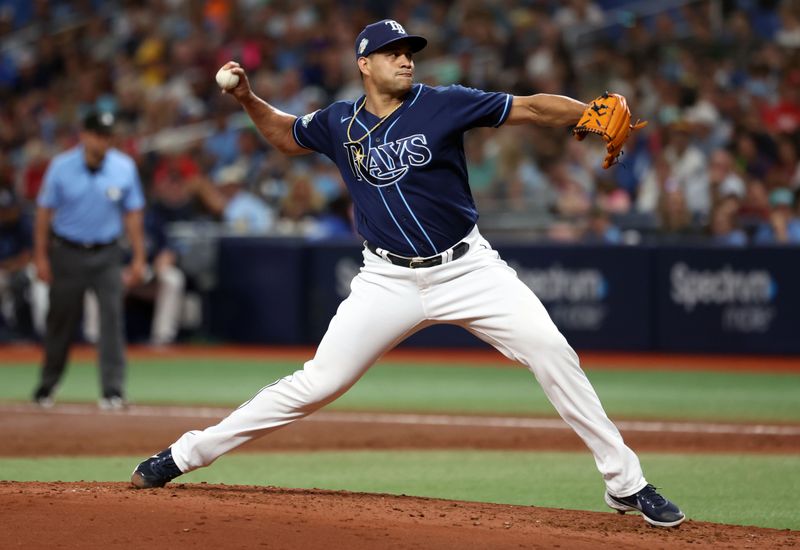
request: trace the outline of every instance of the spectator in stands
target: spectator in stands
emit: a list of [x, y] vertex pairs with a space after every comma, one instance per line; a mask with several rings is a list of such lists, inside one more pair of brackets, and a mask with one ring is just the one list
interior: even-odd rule
[[700, 149], [692, 144], [691, 126], [685, 121], [677, 121], [668, 130], [668, 144], [664, 151], [665, 161], [670, 164], [672, 176], [684, 195], [687, 209], [693, 214], [707, 214], [710, 208], [709, 191], [707, 185], [707, 160]]
[[227, 111], [224, 109], [216, 109], [217, 113], [214, 118], [214, 129], [211, 135], [207, 137], [204, 143], [204, 152], [209, 156], [209, 165], [210, 171], [214, 174], [223, 167], [232, 164], [236, 159], [239, 154], [239, 130], [232, 127], [229, 120]]
[[605, 21], [604, 11], [595, 3], [590, 0], [569, 0], [555, 11], [554, 19], [557, 25], [564, 31], [568, 31], [575, 27], [596, 27], [602, 25]]
[[244, 184], [247, 169], [241, 164], [232, 164], [219, 170], [214, 181], [216, 185], [215, 190], [200, 178], [195, 180], [195, 184], [198, 188], [198, 193], [210, 211], [220, 218], [226, 226], [236, 234], [265, 234], [271, 230], [275, 222], [275, 214], [259, 197], [246, 190]]
[[200, 168], [190, 155], [188, 151], [176, 149], [171, 151], [165, 151], [154, 170], [152, 181], [150, 209], [164, 224], [180, 221], [190, 221], [204, 219], [208, 219], [212, 217], [196, 193], [197, 188], [194, 184], [195, 180], [201, 175]]
[[574, 243], [580, 241], [584, 234], [584, 230], [579, 224], [574, 221], [569, 221], [561, 219], [557, 219], [548, 224], [546, 231], [546, 240], [556, 243]]
[[26, 296], [31, 283], [29, 268], [32, 256], [32, 230], [30, 217], [26, 216], [8, 181], [0, 183], [0, 314], [9, 333], [5, 335], [0, 324], [0, 341], [6, 336], [30, 338], [34, 336], [32, 322], [31, 304]]
[[558, 159], [546, 165], [545, 173], [556, 196], [554, 207], [555, 213], [562, 216], [574, 218], [578, 218], [587, 215], [591, 208], [591, 199], [587, 190], [583, 188], [580, 182], [570, 174], [565, 161]]
[[23, 148], [23, 159], [21, 169], [21, 188], [24, 199], [29, 203], [33, 203], [40, 189], [50, 158], [46, 144], [40, 139], [34, 138], [26, 142]]
[[720, 38], [720, 44], [723, 45], [728, 53], [727, 56], [738, 66], [744, 66], [752, 57], [752, 52], [756, 50], [760, 41], [754, 34], [748, 14], [742, 10], [735, 10], [730, 14], [722, 31], [722, 35]]
[[768, 221], [762, 222], [758, 227], [754, 236], [754, 244], [800, 244], [800, 219], [795, 215], [793, 208], [795, 199], [792, 192], [786, 188], [779, 188], [772, 191], [769, 195], [770, 212]]
[[767, 174], [772, 164], [772, 160], [768, 157], [768, 153], [774, 150], [774, 142], [767, 136], [763, 134], [757, 134], [753, 132], [743, 130], [738, 132], [735, 138], [735, 153], [736, 162], [747, 176], [763, 180]]
[[353, 209], [351, 200], [349, 194], [342, 194], [337, 197], [328, 203], [323, 211], [317, 218], [314, 230], [310, 237], [317, 240], [326, 239], [349, 238], [357, 237], [353, 221]]
[[734, 195], [729, 195], [718, 201], [715, 205], [710, 216], [709, 231], [712, 243], [721, 246], [746, 246], [748, 242], [747, 234], [738, 225], [738, 219], [737, 215], [739, 207], [739, 199]]
[[274, 107], [282, 111], [291, 114], [299, 115], [307, 112], [307, 105], [302, 92], [303, 91], [302, 78], [300, 72], [296, 67], [282, 72], [280, 76], [280, 83], [275, 90], [275, 100]]
[[775, 187], [787, 187], [794, 190], [800, 189], [800, 154], [798, 154], [798, 146], [793, 138], [787, 135], [780, 135], [777, 141], [777, 162], [772, 168], [767, 177], [772, 181], [776, 181]]
[[692, 224], [692, 215], [688, 208], [686, 200], [682, 190], [679, 186], [660, 195], [659, 202], [658, 215], [662, 240], [666, 242], [674, 242], [695, 235], [696, 231]]
[[666, 157], [662, 154], [656, 156], [651, 167], [645, 174], [637, 192], [636, 207], [637, 211], [644, 214], [655, 214], [658, 209], [661, 197], [664, 193], [678, 189], [678, 184], [672, 172], [672, 167]]
[[[627, 193], [631, 201], [632, 210], [640, 210], [637, 201], [640, 190], [640, 185], [648, 174], [653, 163], [653, 158], [648, 146], [648, 134], [644, 132], [636, 132], [631, 136], [626, 145], [622, 162], [612, 167], [606, 173], [614, 179], [618, 187]], [[583, 147], [584, 155], [590, 158], [602, 159], [602, 152], [594, 158], [587, 148]], [[648, 210], [653, 211], [655, 205]]]
[[483, 142], [483, 147], [490, 158], [496, 158], [496, 172], [493, 178], [492, 188], [483, 197], [490, 196], [495, 205], [505, 210], [515, 211], [546, 212], [552, 210], [555, 199], [555, 192], [528, 152], [520, 135], [513, 128], [510, 132], [489, 134], [478, 132], [473, 137]]
[[712, 204], [716, 204], [726, 197], [732, 195], [737, 196], [740, 200], [745, 194], [745, 190], [746, 186], [744, 180], [736, 173], [733, 156], [726, 149], [717, 149], [712, 153], [710, 157], [708, 174], [710, 197]]
[[[586, 142], [579, 142], [573, 139], [566, 142], [563, 154], [568, 172], [571, 178], [579, 183], [581, 187], [591, 193], [595, 187], [598, 180], [604, 180], [603, 185], [608, 189], [617, 189], [616, 184], [612, 181], [610, 176], [611, 172], [603, 170], [601, 173], [598, 169], [598, 164], [602, 155], [594, 155], [596, 148], [586, 147]], [[628, 195], [624, 198], [620, 198], [617, 200], [629, 200]], [[600, 144], [595, 142], [595, 146]]]
[[530, 51], [523, 53], [526, 57], [524, 65], [526, 84], [535, 88], [552, 92], [560, 84], [559, 79], [566, 71], [563, 64], [568, 62], [568, 57], [564, 49], [561, 32], [557, 25], [545, 18], [541, 18], [538, 22], [536, 33], [539, 40]]
[[483, 139], [486, 135], [478, 129], [473, 133], [468, 133], [465, 137], [465, 149], [467, 161], [467, 166], [470, 188], [477, 203], [487, 209], [495, 207], [497, 190], [496, 186], [497, 182], [496, 175], [498, 170], [497, 156], [486, 151], [491, 147], [491, 142]]
[[598, 178], [598, 182], [596, 188], [595, 203], [598, 208], [610, 214], [619, 215], [628, 213], [631, 209], [631, 203], [630, 198], [626, 191], [618, 187], [615, 181], [610, 175], [603, 174]]
[[740, 221], [743, 227], [753, 229], [769, 219], [770, 213], [769, 194], [763, 182], [757, 179], [750, 179], [746, 184], [746, 190], [739, 211], [739, 215]]
[[590, 213], [587, 226], [582, 238], [582, 242], [593, 244], [622, 244], [622, 231], [612, 221], [609, 212], [600, 207], [593, 207]]
[[314, 187], [310, 175], [302, 172], [290, 175], [288, 191], [281, 201], [278, 228], [281, 233], [299, 234], [303, 235], [314, 230], [315, 218], [320, 214], [324, 207], [324, 200]]
[[764, 125], [771, 134], [792, 134], [800, 130], [800, 90], [800, 69], [794, 68], [781, 79], [778, 92], [778, 98], [763, 105], [759, 113]]
[[186, 276], [179, 266], [179, 253], [169, 242], [163, 220], [159, 220], [146, 210], [144, 223], [146, 232], [150, 270], [146, 274], [143, 284], [131, 287], [129, 295], [153, 301], [153, 315], [151, 325], [150, 343], [155, 346], [162, 346], [174, 343], [180, 330], [186, 285]]
[[0, 280], [0, 302], [4, 301], [3, 312], [10, 324], [13, 315], [16, 333], [26, 337], [37, 337], [42, 335], [47, 306], [47, 286], [37, 279], [32, 264], [22, 271], [18, 270], [23, 258], [17, 254], [27, 248], [29, 254], [32, 244], [32, 201], [25, 196], [25, 177], [21, 183], [21, 194], [15, 190], [15, 170], [11, 160], [4, 150], [0, 147], [0, 218]]
[[240, 131], [238, 139], [238, 154], [232, 164], [238, 165], [243, 167], [245, 171], [243, 183], [248, 191], [258, 194], [259, 184], [266, 166], [267, 161], [266, 144], [257, 132], [251, 128], [245, 128]]
[[313, 185], [326, 202], [330, 202], [347, 193], [346, 187], [340, 175], [336, 166], [326, 158], [321, 156], [315, 156], [311, 161], [309, 169]]
[[[247, 187], [277, 209], [288, 190], [288, 181], [309, 167], [286, 159], [251, 141], [248, 132], [229, 127], [211, 68], [235, 58], [249, 69], [258, 95], [273, 97], [291, 113], [308, 113], [333, 99], [352, 99], [361, 89], [341, 66], [350, 47], [340, 39], [357, 31], [364, 19], [387, 16], [394, 11], [430, 36], [429, 55], [418, 67], [443, 84], [459, 81], [487, 89], [536, 90], [589, 98], [606, 89], [626, 90], [635, 116], [650, 120], [649, 128], [627, 144], [623, 164], [609, 172], [636, 203], [638, 212], [656, 212], [668, 172], [681, 185], [690, 210], [702, 219], [710, 210], [714, 193], [703, 186], [714, 177], [700, 177], [704, 162], [713, 163], [716, 149], [731, 150], [739, 177], [763, 181], [768, 188], [800, 186], [800, 171], [787, 143], [795, 140], [800, 121], [800, 72], [796, 69], [800, 27], [797, 1], [727, 1], [719, 11], [697, 2], [675, 11], [656, 5], [648, 15], [632, 4], [630, 21], [607, 32], [577, 34], [566, 29], [610, 23], [607, 10], [614, 2], [579, 0], [517, 3], [508, 10], [467, 0], [421, 4], [398, 1], [360, 3], [359, 16], [349, 20], [328, 9], [330, 2], [310, 3], [276, 18], [272, 2], [214, 2], [197, 11], [186, 10], [182, 2], [107, 2], [36, 3], [33, 10], [24, 2], [14, 2], [19, 16], [0, 21], [5, 49], [0, 54], [0, 154], [11, 160], [20, 199], [32, 200], [51, 155], [74, 145], [74, 136], [65, 120], [101, 104], [113, 109], [132, 136], [122, 149], [136, 158], [144, 176], [157, 171], [155, 186], [161, 186], [163, 160], [175, 155], [162, 144], [185, 143], [193, 151], [188, 163], [213, 179], [213, 170], [247, 159]], [[508, 130], [483, 143], [486, 163], [470, 166], [476, 200], [507, 201], [509, 209], [530, 213], [531, 225], [538, 227], [549, 220], [554, 195], [539, 167], [563, 155], [571, 141], [570, 135], [528, 128]], [[568, 172], [592, 196], [597, 192], [600, 176], [570, 158]], [[329, 203], [340, 191], [323, 168], [312, 166], [312, 183]], [[210, 217], [194, 195], [179, 218]], [[678, 149], [679, 130], [661, 131], [677, 122], [687, 123], [688, 145], [682, 154]], [[195, 122], [209, 122], [216, 128], [211, 136], [191, 135], [204, 125], [183, 127]], [[579, 148], [590, 161], [603, 157], [584, 144]], [[667, 154], [669, 171], [656, 166], [661, 153]], [[312, 48], [304, 47], [308, 36], [318, 37]], [[176, 133], [165, 140], [160, 131]], [[270, 75], [282, 73], [279, 83]]]
[[691, 127], [691, 133], [694, 139], [694, 144], [702, 151], [705, 156], [710, 156], [714, 150], [722, 147], [728, 141], [730, 129], [724, 122], [714, 102], [715, 86], [714, 82], [709, 78], [701, 84], [698, 94], [704, 94], [691, 106], [686, 109], [685, 120]]
[[780, 4], [779, 12], [781, 25], [780, 29], [776, 32], [775, 39], [776, 43], [785, 49], [796, 52], [800, 50], [800, 10], [798, 10], [797, 4], [791, 0], [785, 0]]

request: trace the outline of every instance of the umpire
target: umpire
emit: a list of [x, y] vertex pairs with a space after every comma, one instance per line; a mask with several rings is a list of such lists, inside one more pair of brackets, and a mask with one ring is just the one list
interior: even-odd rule
[[[99, 347], [99, 367], [101, 391], [100, 408], [113, 410], [125, 407], [124, 392], [125, 372], [123, 306], [124, 285], [131, 286], [142, 280], [146, 265], [142, 218], [144, 199], [135, 163], [129, 156], [112, 147], [114, 116], [106, 112], [91, 112], [85, 117], [79, 145], [56, 156], [48, 167], [37, 201], [34, 235], [34, 259], [38, 277], [50, 285], [50, 302], [44, 339], [45, 354], [40, 382], [33, 396], [34, 401], [44, 407], [52, 406], [54, 392], [65, 370], [70, 344], [80, 322], [84, 295], [87, 289], [92, 289], [98, 298], [100, 322]], [[123, 272], [122, 251], [119, 245], [124, 226], [132, 251], [132, 264]]]

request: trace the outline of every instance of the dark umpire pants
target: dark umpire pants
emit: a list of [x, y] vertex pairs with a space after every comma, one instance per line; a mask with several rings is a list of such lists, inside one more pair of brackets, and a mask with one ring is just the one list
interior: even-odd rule
[[124, 394], [125, 370], [123, 324], [123, 288], [121, 278], [122, 251], [115, 243], [91, 248], [85, 248], [54, 237], [49, 250], [52, 274], [52, 282], [49, 293], [49, 304], [44, 341], [45, 357], [41, 375], [40, 391], [48, 395], [59, 382], [66, 366], [70, 344], [82, 317], [84, 295], [87, 289], [93, 289], [98, 299], [100, 328], [99, 337], [99, 364], [101, 391], [104, 397]]

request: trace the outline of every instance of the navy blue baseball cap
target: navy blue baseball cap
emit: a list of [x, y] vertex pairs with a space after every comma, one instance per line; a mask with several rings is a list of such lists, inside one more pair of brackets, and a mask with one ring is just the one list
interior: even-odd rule
[[85, 130], [99, 134], [108, 136], [112, 134], [115, 122], [113, 114], [109, 112], [91, 111], [84, 117], [83, 126]]
[[417, 52], [423, 49], [427, 44], [427, 40], [421, 36], [407, 34], [405, 30], [398, 22], [389, 19], [385, 19], [369, 25], [364, 28], [358, 36], [355, 43], [356, 58], [369, 56], [372, 53], [389, 44], [402, 40], [407, 40], [411, 47], [413, 52]]

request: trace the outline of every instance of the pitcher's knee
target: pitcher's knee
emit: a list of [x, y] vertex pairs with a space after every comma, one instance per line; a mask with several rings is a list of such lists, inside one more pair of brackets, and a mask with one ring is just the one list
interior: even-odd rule
[[520, 360], [529, 367], [535, 364], [545, 362], [549, 364], [556, 363], [561, 364], [578, 365], [578, 358], [576, 353], [563, 336], [560, 333], [548, 339], [539, 339], [530, 343], [524, 347], [523, 355]]
[[305, 366], [303, 370], [296, 372], [293, 376], [297, 384], [301, 387], [304, 394], [306, 403], [318, 408], [334, 400], [345, 392], [352, 384], [352, 382], [341, 377], [340, 372], [335, 369], [321, 369], [318, 364], [314, 364], [310, 361]]
[[318, 383], [308, 389], [307, 396], [307, 403], [315, 408], [321, 407], [333, 401], [342, 394], [345, 390], [338, 384], [327, 382], [325, 383]]

